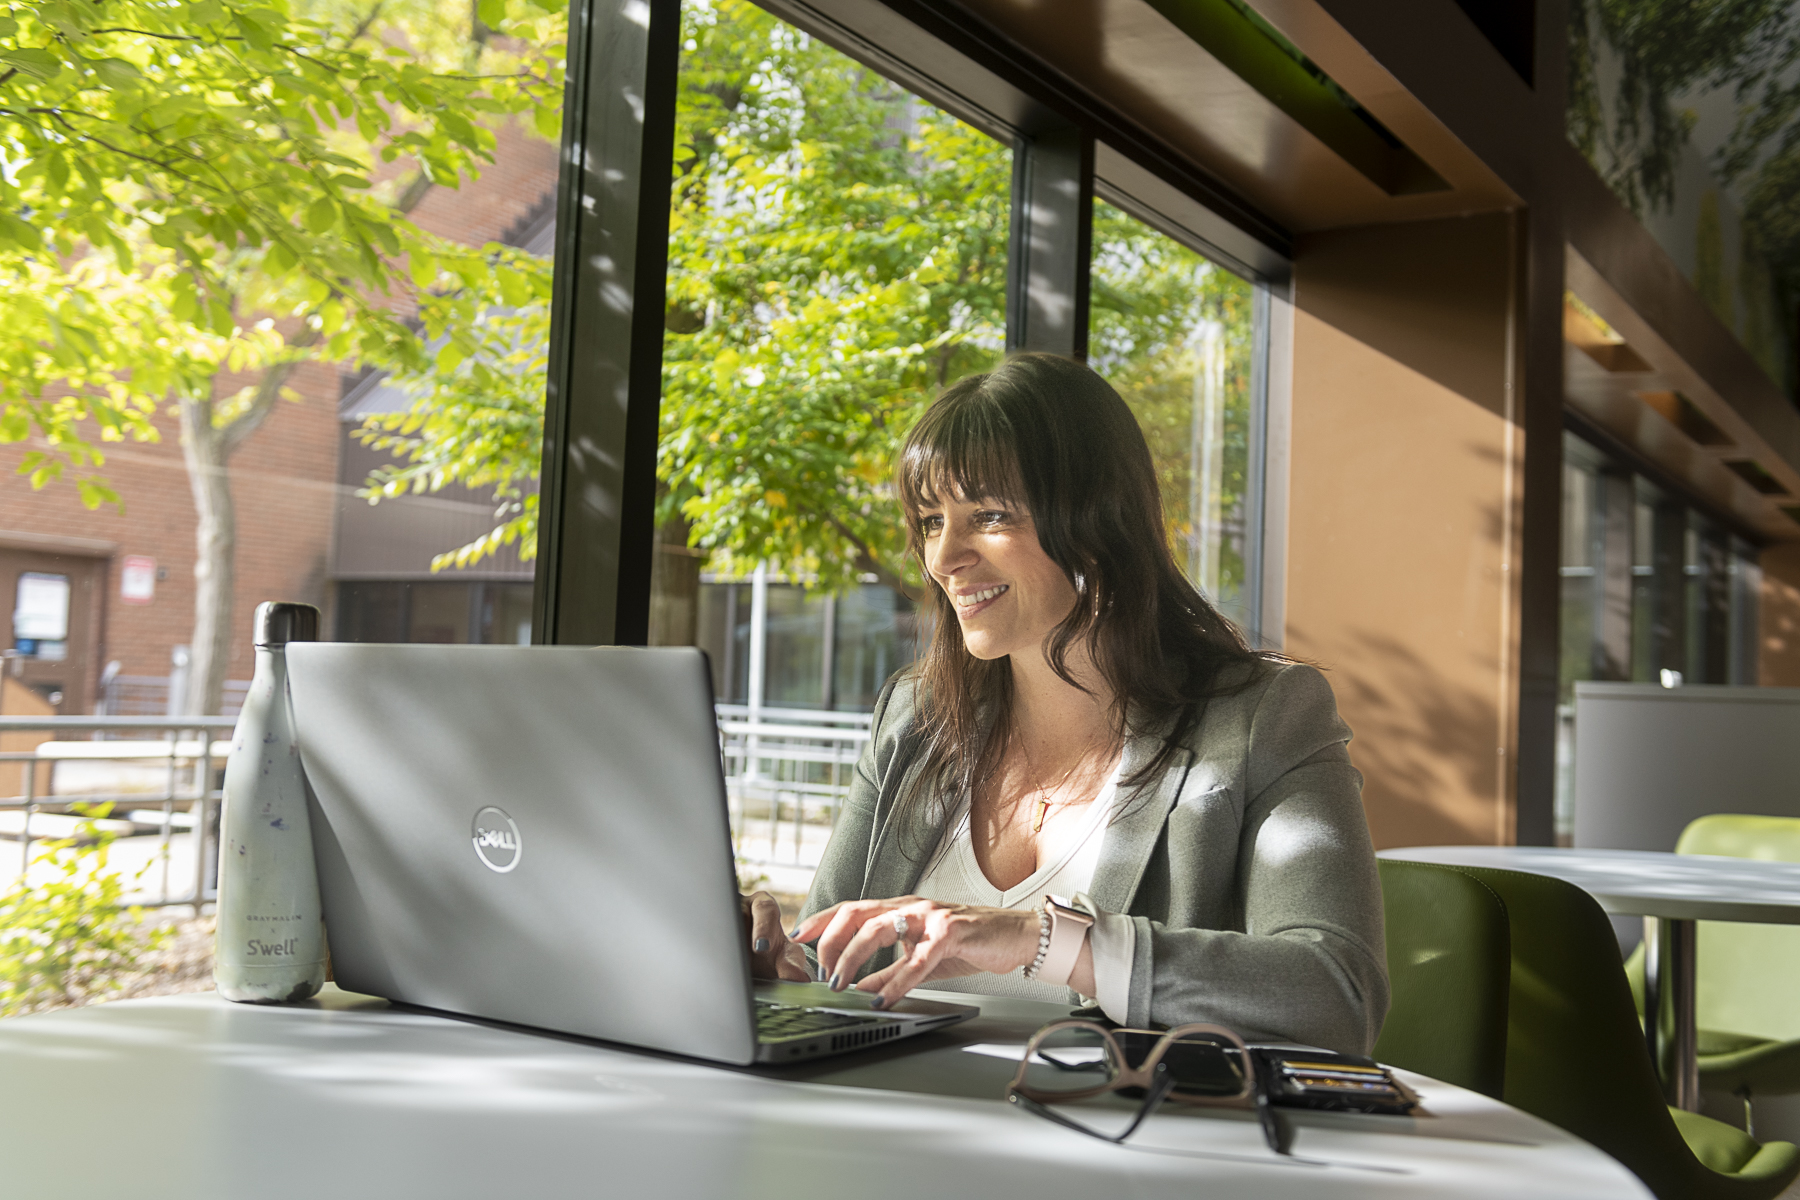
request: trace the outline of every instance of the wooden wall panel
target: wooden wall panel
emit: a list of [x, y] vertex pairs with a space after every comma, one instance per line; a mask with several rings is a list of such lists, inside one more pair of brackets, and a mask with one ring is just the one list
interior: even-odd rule
[[1513, 218], [1501, 215], [1340, 231], [1303, 238], [1296, 265], [1286, 648], [1325, 668], [1355, 736], [1351, 755], [1365, 776], [1365, 804], [1377, 845], [1511, 842], [1516, 682], [1516, 496], [1522, 445], [1512, 414]]

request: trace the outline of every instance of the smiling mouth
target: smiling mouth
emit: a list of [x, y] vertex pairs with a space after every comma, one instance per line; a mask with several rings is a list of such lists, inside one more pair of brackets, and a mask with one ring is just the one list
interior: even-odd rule
[[970, 594], [955, 597], [955, 602], [959, 608], [971, 608], [993, 599], [1006, 592], [1010, 589], [1010, 585], [1002, 584]]

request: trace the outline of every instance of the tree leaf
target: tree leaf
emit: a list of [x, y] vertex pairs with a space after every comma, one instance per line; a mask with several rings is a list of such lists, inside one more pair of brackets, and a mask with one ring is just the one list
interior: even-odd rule
[[107, 58], [89, 62], [95, 73], [107, 87], [117, 89], [134, 88], [142, 82], [142, 75], [136, 66], [122, 59], [114, 58]]
[[47, 80], [55, 77], [62, 69], [61, 60], [49, 50], [27, 47], [0, 52], [0, 62], [38, 80]]
[[232, 12], [232, 20], [239, 33], [248, 44], [257, 50], [266, 52], [274, 46], [274, 37], [272, 31], [246, 13]]
[[331, 230], [338, 220], [338, 207], [330, 197], [320, 197], [310, 205], [305, 215], [304, 222], [306, 228], [313, 233], [322, 234]]
[[23, 249], [30, 251], [38, 251], [42, 249], [42, 239], [37, 229], [7, 211], [0, 209], [0, 237]]

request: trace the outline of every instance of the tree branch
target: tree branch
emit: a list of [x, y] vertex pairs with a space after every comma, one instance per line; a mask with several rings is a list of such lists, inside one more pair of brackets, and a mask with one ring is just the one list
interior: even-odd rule
[[836, 515], [827, 515], [825, 520], [856, 548], [858, 566], [864, 570], [875, 575], [879, 582], [915, 602], [922, 602], [926, 596], [923, 589], [913, 587], [878, 559], [867, 542], [850, 529]]
[[205, 40], [197, 36], [191, 35], [180, 35], [161, 33], [125, 27], [109, 27], [90, 31], [90, 36], [97, 36], [103, 34], [119, 33], [150, 37], [158, 39], [195, 42]]
[[[266, 371], [247, 407], [240, 414], [218, 430], [221, 461], [229, 460], [239, 446], [259, 429], [272, 410], [281, 390], [304, 359], [294, 358], [277, 364]], [[309, 326], [290, 345], [298, 350], [317, 343], [322, 335]]]
[[358, 24], [343, 44], [347, 48], [363, 37], [385, 7], [385, 0], [377, 0], [368, 13]]

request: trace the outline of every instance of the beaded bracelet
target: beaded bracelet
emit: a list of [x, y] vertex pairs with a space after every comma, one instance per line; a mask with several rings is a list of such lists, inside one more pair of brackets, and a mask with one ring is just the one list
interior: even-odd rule
[[1023, 978], [1033, 981], [1044, 964], [1050, 948], [1052, 924], [1050, 913], [1047, 908], [1041, 906], [1038, 910], [1039, 924], [1039, 941], [1036, 956], [1031, 964], [1022, 968]]

